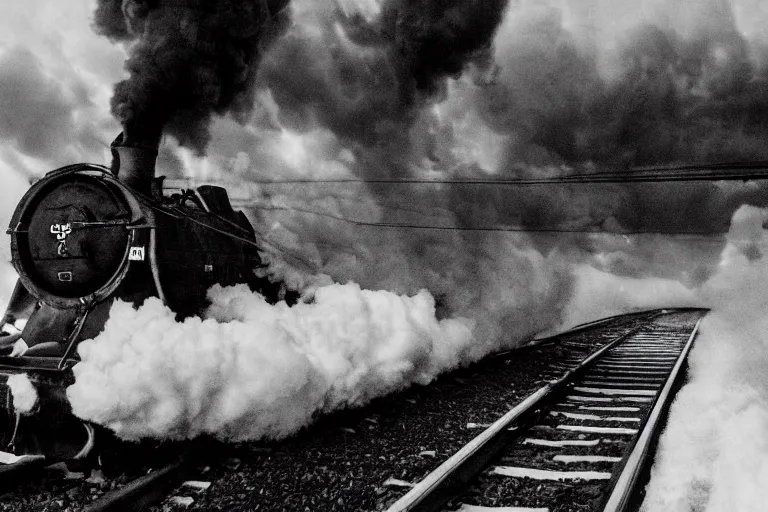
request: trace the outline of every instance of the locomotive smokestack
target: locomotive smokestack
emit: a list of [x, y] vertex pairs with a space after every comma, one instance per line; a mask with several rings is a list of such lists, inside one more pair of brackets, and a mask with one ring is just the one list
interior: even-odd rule
[[111, 167], [114, 175], [135, 191], [148, 195], [150, 194], [152, 180], [155, 173], [155, 164], [158, 152], [160, 137], [145, 138], [139, 141], [132, 140], [123, 132], [111, 143], [111, 150], [113, 159]]

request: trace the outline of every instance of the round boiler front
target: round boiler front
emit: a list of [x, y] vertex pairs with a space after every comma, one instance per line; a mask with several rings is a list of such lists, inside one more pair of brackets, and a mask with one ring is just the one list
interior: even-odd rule
[[131, 211], [121, 191], [115, 184], [94, 175], [73, 173], [42, 183], [20, 215], [16, 239], [18, 266], [41, 292], [64, 298], [75, 298], [89, 296], [108, 284], [123, 267], [131, 236], [126, 226], [131, 219]]

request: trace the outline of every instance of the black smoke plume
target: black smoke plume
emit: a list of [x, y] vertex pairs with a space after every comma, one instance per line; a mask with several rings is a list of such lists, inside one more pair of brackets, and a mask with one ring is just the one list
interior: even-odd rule
[[406, 101], [410, 100], [414, 90], [434, 94], [442, 90], [445, 77], [459, 77], [469, 62], [487, 60], [490, 56], [492, 39], [503, 17], [508, 0], [392, 0], [384, 4], [382, 14], [382, 26], [384, 34], [393, 44], [399, 58], [402, 72], [401, 91]]
[[[318, 125], [329, 129], [345, 140], [357, 142], [385, 153], [371, 157], [375, 162], [402, 152], [401, 148], [409, 146], [408, 132], [423, 105], [441, 101], [445, 97], [448, 79], [457, 78], [472, 65], [481, 66], [491, 60], [494, 35], [503, 18], [508, 0], [383, 0], [380, 11], [373, 19], [334, 10], [332, 2], [296, 2], [296, 22], [287, 35], [270, 50], [260, 73], [260, 85], [270, 91], [280, 108], [281, 121], [291, 128], [304, 131]], [[387, 145], [398, 149], [388, 153]], [[394, 162], [390, 170], [402, 162]], [[376, 172], [383, 171], [377, 163]]]
[[230, 114], [243, 123], [253, 108], [253, 93], [258, 62], [265, 48], [285, 27], [287, 19], [284, 8], [289, 0], [98, 0], [94, 20], [96, 31], [115, 41], [128, 41], [130, 56], [125, 65], [130, 76], [116, 85], [111, 104], [112, 112], [125, 128], [127, 143], [141, 143], [157, 139], [164, 129], [178, 140], [180, 144], [203, 154], [210, 138], [209, 125], [212, 114]]

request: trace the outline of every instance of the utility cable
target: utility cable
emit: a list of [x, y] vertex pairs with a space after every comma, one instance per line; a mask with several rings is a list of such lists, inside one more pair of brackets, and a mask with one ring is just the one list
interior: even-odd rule
[[725, 232], [683, 231], [638, 230], [622, 231], [611, 231], [588, 229], [538, 228], [507, 226], [447, 226], [420, 224], [384, 222], [373, 222], [356, 220], [334, 214], [301, 208], [277, 206], [252, 206], [262, 210], [278, 210], [291, 211], [324, 217], [358, 226], [403, 229], [415, 229], [455, 231], [498, 232], [519, 232], [565, 234], [602, 234], [620, 236], [653, 235], [665, 235], [688, 236], [692, 238], [709, 238], [725, 234]]
[[399, 184], [426, 185], [496, 185], [519, 186], [565, 184], [586, 184], [646, 182], [715, 181], [744, 181], [768, 179], [768, 162], [747, 162], [736, 164], [715, 164], [698, 166], [656, 167], [634, 168], [628, 171], [566, 175], [536, 178], [514, 178], [492, 179], [484, 178], [448, 179], [402, 178], [340, 178], [312, 179], [306, 178], [249, 180], [250, 182], [263, 185], [298, 184]]

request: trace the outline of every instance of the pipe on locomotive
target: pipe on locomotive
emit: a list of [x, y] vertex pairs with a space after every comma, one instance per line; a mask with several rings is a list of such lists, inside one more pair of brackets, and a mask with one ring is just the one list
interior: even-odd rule
[[138, 141], [133, 141], [125, 132], [121, 132], [110, 146], [112, 157], [111, 171], [119, 179], [134, 190], [145, 195], [150, 195], [153, 180], [155, 176], [155, 165], [159, 149], [160, 135], [145, 137]]

